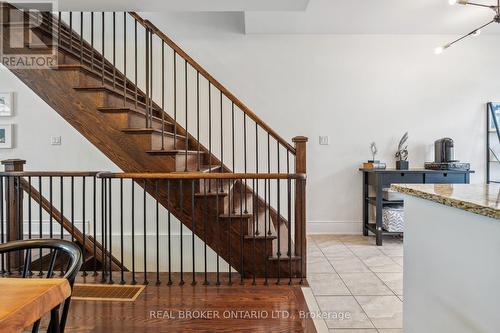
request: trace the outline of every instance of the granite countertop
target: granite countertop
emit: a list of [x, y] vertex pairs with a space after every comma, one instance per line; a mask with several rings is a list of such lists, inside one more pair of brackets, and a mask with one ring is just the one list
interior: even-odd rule
[[500, 219], [500, 184], [410, 184], [394, 184], [390, 188], [398, 192], [417, 197], [432, 201], [452, 207], [493, 218]]

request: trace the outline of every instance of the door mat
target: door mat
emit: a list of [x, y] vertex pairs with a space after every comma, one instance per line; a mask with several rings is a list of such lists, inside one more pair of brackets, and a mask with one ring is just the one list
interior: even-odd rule
[[143, 290], [144, 290], [145, 286], [116, 285], [87, 284], [75, 284], [73, 288], [72, 300], [104, 301], [134, 302]]

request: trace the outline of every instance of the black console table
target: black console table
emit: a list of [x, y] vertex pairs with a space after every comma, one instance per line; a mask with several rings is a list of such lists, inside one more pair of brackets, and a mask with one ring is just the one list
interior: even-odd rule
[[[361, 169], [363, 176], [363, 234], [367, 237], [370, 231], [376, 235], [376, 245], [382, 246], [382, 235], [402, 235], [402, 233], [384, 231], [382, 225], [382, 211], [384, 205], [397, 204], [403, 204], [403, 200], [397, 201], [392, 201], [384, 200], [382, 192], [384, 188], [388, 188], [392, 184], [468, 184], [470, 181], [470, 174], [475, 171], [441, 170], [438, 171], [421, 169], [399, 170], [391, 169], [378, 170], [370, 169]], [[369, 223], [369, 204], [376, 206], [375, 223]], [[373, 185], [375, 192], [375, 196], [370, 198], [369, 191], [369, 185]]]

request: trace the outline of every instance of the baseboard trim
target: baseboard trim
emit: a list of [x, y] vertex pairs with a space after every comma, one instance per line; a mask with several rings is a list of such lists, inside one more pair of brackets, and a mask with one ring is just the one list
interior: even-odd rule
[[362, 234], [362, 222], [354, 221], [307, 221], [307, 234], [348, 234], [357, 235]]

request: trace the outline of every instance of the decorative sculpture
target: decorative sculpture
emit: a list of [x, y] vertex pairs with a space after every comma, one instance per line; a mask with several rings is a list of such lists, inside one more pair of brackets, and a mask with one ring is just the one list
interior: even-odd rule
[[370, 144], [370, 148], [372, 155], [372, 160], [368, 162], [374, 162], [372, 163], [378, 162], [375, 159], [375, 157], [378, 151], [377, 147], [375, 142], [373, 142]]
[[408, 155], [408, 147], [409, 146], [405, 145], [407, 140], [408, 140], [408, 132], [406, 132], [400, 140], [398, 146], [398, 150], [395, 155], [396, 159], [397, 159], [396, 164], [396, 169], [399, 170], [408, 170], [409, 168]]

